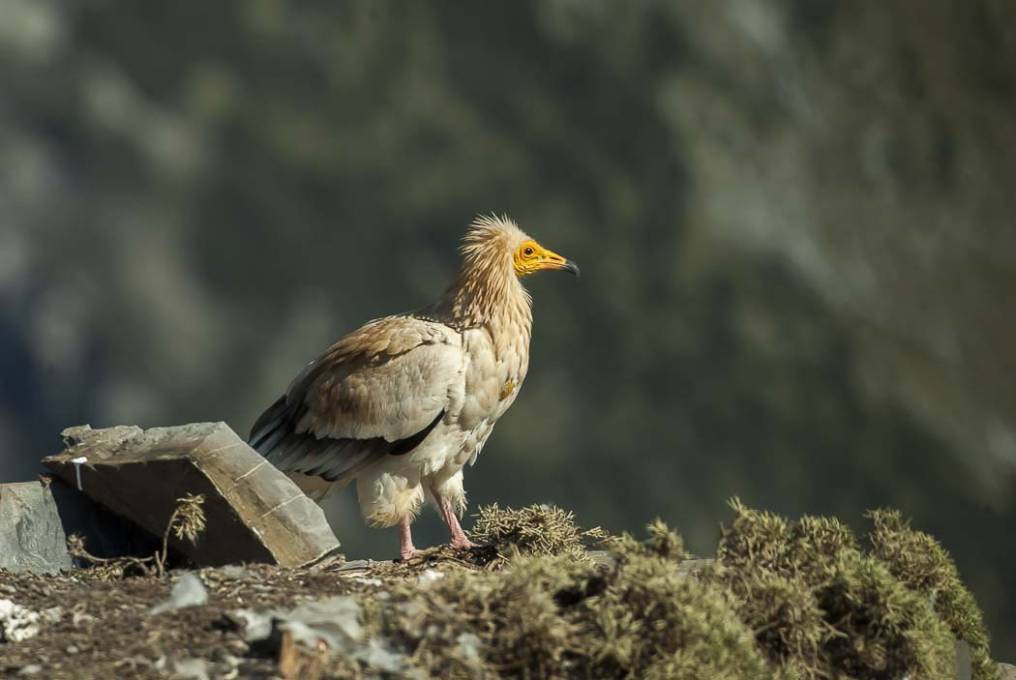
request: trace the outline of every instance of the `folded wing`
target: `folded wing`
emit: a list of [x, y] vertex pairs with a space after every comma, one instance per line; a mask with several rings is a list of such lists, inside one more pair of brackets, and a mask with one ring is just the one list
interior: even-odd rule
[[463, 372], [463, 354], [459, 335], [443, 324], [408, 316], [396, 316], [376, 320], [349, 334], [304, 369], [284, 395], [257, 420], [248, 441], [280, 470], [321, 477], [329, 481], [344, 481], [385, 455], [404, 455], [414, 449], [439, 425], [446, 413], [450, 395]]

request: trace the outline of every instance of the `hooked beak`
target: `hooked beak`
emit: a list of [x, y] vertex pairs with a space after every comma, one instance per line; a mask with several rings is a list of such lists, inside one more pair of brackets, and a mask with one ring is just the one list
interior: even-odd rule
[[573, 260], [567, 259], [564, 264], [563, 270], [567, 271], [571, 273], [577, 277], [581, 277], [581, 271], [578, 265]]
[[546, 269], [563, 271], [567, 271], [578, 277], [582, 274], [579, 267], [573, 260], [564, 257], [552, 251], [544, 249], [544, 253], [543, 262], [541, 268]]

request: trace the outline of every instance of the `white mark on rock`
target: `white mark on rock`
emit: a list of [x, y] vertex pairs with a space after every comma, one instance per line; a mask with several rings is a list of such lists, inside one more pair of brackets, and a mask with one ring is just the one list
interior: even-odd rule
[[230, 450], [242, 445], [244, 442], [234, 442], [227, 445], [222, 446], [209, 450], [204, 453], [207, 455], [211, 455], [220, 453], [225, 451]]
[[267, 459], [262, 461], [244, 473], [234, 479], [233, 482], [236, 483], [254, 473], [262, 467], [268, 463]]
[[75, 466], [76, 476], [77, 489], [82, 492], [83, 489], [82, 485], [81, 470], [81, 465], [88, 462], [85, 456], [75, 458], [70, 461]]
[[261, 514], [258, 518], [258, 521], [277, 511], [283, 507], [293, 502], [305, 497], [305, 495], [301, 492], [286, 500], [280, 503]]

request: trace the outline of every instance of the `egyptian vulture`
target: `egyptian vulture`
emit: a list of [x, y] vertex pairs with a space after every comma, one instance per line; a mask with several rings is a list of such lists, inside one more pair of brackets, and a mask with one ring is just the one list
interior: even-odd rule
[[520, 279], [542, 270], [564, 270], [579, 275], [577, 264], [541, 246], [507, 217], [488, 217], [474, 219], [461, 244], [462, 265], [458, 276], [437, 302], [418, 311], [375, 319], [342, 338], [304, 368], [281, 397], [256, 420], [249, 439], [252, 446], [318, 500], [333, 487], [355, 481], [361, 511], [368, 525], [379, 527], [400, 526], [400, 555], [406, 560], [415, 554], [410, 525], [427, 497], [432, 501], [448, 527], [453, 548], [473, 547], [457, 519], [466, 507], [462, 467], [474, 463], [497, 421], [515, 400], [527, 373], [532, 322], [531, 299]]

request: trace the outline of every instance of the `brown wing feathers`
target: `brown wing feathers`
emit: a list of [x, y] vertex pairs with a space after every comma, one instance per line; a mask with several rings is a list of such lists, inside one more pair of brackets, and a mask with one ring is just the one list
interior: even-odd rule
[[309, 475], [319, 476], [329, 481], [341, 481], [366, 465], [385, 455], [404, 455], [415, 449], [440, 422], [445, 413], [444, 409], [424, 428], [411, 436], [393, 441], [378, 437], [364, 439], [319, 437], [307, 432], [297, 433], [294, 429], [306, 411], [306, 407], [294, 409], [283, 396], [259, 419], [252, 430], [248, 443], [283, 472], [299, 472]]
[[287, 393], [262, 414], [253, 427], [248, 442], [280, 470], [318, 476], [330, 481], [343, 481], [356, 475], [363, 467], [387, 455], [404, 455], [416, 448], [445, 417], [444, 397], [449, 370], [454, 368], [453, 350], [434, 329], [433, 323], [405, 317], [392, 317], [371, 323], [346, 337], [313, 363], [294, 381]]

